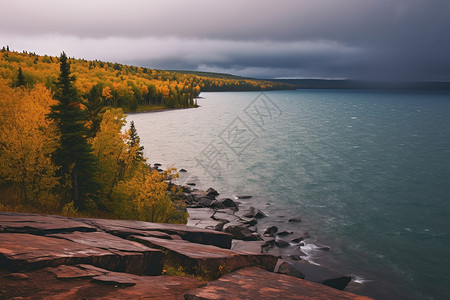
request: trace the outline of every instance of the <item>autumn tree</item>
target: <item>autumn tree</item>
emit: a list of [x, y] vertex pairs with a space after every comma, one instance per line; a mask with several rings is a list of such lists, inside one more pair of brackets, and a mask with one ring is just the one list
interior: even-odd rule
[[68, 198], [73, 201], [75, 207], [82, 210], [86, 208], [86, 204], [89, 198], [92, 197], [97, 187], [94, 179], [95, 163], [95, 159], [92, 153], [91, 145], [87, 142], [88, 130], [87, 126], [88, 116], [85, 106], [81, 103], [81, 99], [74, 85], [75, 77], [70, 74], [70, 64], [67, 60], [67, 55], [63, 52], [60, 57], [60, 75], [55, 83], [56, 89], [54, 98], [60, 102], [53, 106], [49, 116], [56, 122], [61, 136], [59, 145], [54, 154], [55, 161], [60, 168], [60, 174], [62, 179], [62, 183], [71, 194]]
[[52, 162], [51, 155], [57, 147], [59, 139], [56, 124], [45, 116], [50, 112], [50, 107], [56, 103], [52, 98], [51, 92], [39, 83], [31, 90], [9, 88], [5, 81], [0, 80], [0, 182], [9, 184], [16, 193], [17, 202], [15, 206], [22, 205], [30, 210], [37, 209], [52, 211], [58, 208], [58, 201], [53, 190], [58, 184], [58, 180], [56, 176], [57, 166]]

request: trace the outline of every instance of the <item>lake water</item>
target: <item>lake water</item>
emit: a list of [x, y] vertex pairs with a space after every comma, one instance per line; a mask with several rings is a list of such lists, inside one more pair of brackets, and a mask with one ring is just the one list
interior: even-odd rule
[[[265, 222], [309, 232], [312, 241], [328, 245], [332, 250], [312, 253], [309, 260], [351, 275], [363, 285], [352, 284], [351, 290], [380, 299], [450, 299], [450, 94], [434, 92], [419, 93], [345, 90], [298, 90], [294, 91], [257, 92], [203, 93], [198, 101], [201, 108], [131, 115], [127, 118], [134, 121], [149, 161], [188, 170], [180, 179], [180, 183], [193, 180], [202, 188], [214, 187], [224, 195], [250, 194], [254, 204], [270, 215]], [[299, 216], [303, 222], [296, 224], [287, 224], [286, 219]]]

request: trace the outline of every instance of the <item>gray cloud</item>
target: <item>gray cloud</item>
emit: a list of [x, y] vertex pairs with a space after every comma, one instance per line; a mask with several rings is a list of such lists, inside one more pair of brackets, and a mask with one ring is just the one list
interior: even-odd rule
[[2, 6], [4, 14], [0, 20], [0, 41], [17, 50], [28, 50], [43, 54], [57, 55], [64, 50], [71, 56], [119, 62], [166, 69], [187, 69], [230, 72], [239, 75], [261, 77], [291, 77], [438, 80], [450, 80], [450, 40], [447, 36], [450, 31], [450, 1], [446, 0], [376, 0], [370, 1], [350, 0], [296, 1], [292, 0], [270, 1], [181, 1], [156, 1], [130, 0], [126, 2], [101, 0], [61, 1], [46, 0], [42, 1], [5, 1]]

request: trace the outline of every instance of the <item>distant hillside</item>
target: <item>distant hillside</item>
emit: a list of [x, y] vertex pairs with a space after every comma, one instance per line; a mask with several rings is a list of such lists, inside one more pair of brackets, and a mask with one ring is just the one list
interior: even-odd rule
[[391, 83], [387, 82], [383, 83], [351, 80], [334, 80], [312, 79], [272, 79], [275, 81], [293, 85], [298, 89], [364, 89], [387, 90], [450, 90], [450, 82], [403, 82]]
[[[108, 62], [71, 58], [70, 62], [72, 71], [76, 78], [76, 86], [84, 99], [98, 98], [104, 105], [124, 108], [125, 111], [135, 111], [140, 109], [165, 108], [179, 108], [196, 106], [195, 99], [201, 91], [256, 91], [290, 89], [295, 87], [282, 82], [244, 78], [236, 76], [203, 72], [169, 71], [131, 66]], [[59, 58], [45, 55], [41, 56], [34, 53], [24, 51], [20, 53], [3, 48], [0, 52], [0, 78], [9, 79], [13, 86], [21, 75], [26, 85], [31, 86], [39, 82], [44, 83], [46, 87], [54, 90], [54, 83], [59, 73]], [[19, 77], [19, 68], [22, 73]]]

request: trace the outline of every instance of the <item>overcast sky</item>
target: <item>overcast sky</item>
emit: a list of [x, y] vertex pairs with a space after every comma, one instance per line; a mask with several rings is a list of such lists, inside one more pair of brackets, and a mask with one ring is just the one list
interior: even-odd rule
[[275, 1], [255, 0], [229, 0], [225, 1], [203, 0], [166, 0], [162, 1], [140, 0], [117, 1], [113, 0], [79, 0], [73, 1], [51, 0], [1, 0], [0, 42], [17, 51], [27, 50], [39, 54], [59, 55], [63, 50], [71, 57], [102, 60], [162, 69], [179, 69], [221, 72], [261, 78], [334, 78], [389, 80], [450, 80], [450, 0], [279, 0]]

